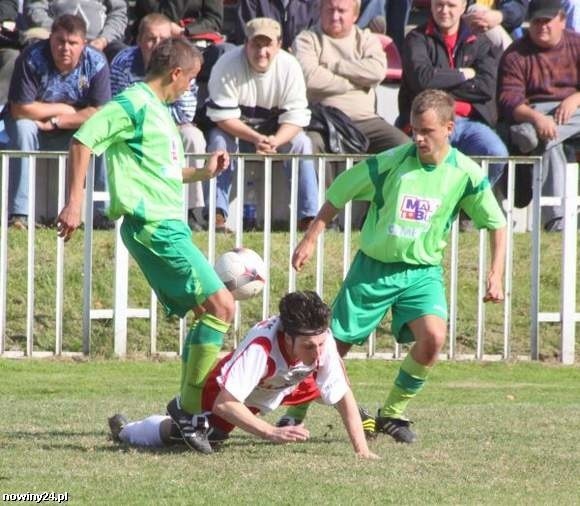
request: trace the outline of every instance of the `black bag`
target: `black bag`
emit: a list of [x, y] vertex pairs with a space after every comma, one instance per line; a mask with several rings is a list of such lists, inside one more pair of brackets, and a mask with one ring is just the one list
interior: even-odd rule
[[316, 104], [310, 107], [312, 114], [310, 124], [306, 130], [316, 131], [320, 133], [325, 143], [326, 148], [329, 153], [346, 153], [355, 154], [367, 152], [369, 145], [369, 139], [358, 129], [347, 115], [337, 108], [320, 104]]

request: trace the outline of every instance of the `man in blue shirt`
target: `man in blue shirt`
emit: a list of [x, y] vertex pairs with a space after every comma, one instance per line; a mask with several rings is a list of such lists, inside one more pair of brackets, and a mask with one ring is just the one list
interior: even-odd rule
[[[142, 18], [139, 24], [137, 39], [137, 45], [124, 49], [113, 60], [111, 64], [111, 91], [113, 96], [133, 84], [144, 80], [147, 67], [153, 51], [162, 40], [168, 39], [172, 36], [171, 27], [171, 20], [162, 14], [152, 13]], [[190, 89], [181, 95], [170, 107], [171, 114], [180, 132], [185, 153], [206, 153], [206, 142], [202, 132], [192, 123], [196, 112], [198, 88], [194, 78], [190, 84]], [[190, 184], [189, 199], [189, 208], [204, 208], [203, 188], [200, 181]], [[200, 168], [204, 166], [203, 159], [195, 162], [190, 161], [189, 166]], [[199, 55], [198, 64], [199, 62], [198, 74], [203, 60], [200, 53]], [[195, 222], [190, 221], [190, 225], [195, 226]]]
[[[36, 151], [41, 150], [66, 151], [73, 132], [111, 98], [108, 64], [102, 53], [86, 44], [86, 25], [82, 18], [72, 15], [63, 15], [54, 22], [50, 38], [31, 45], [23, 51], [16, 63], [9, 91], [8, 104], [3, 113], [7, 132], [10, 138], [9, 149], [21, 151]], [[9, 202], [10, 224], [17, 228], [26, 228], [28, 224], [28, 182], [29, 170], [27, 158], [13, 158], [10, 165]], [[95, 190], [106, 190], [104, 160], [97, 159], [95, 165]], [[98, 205], [94, 223], [100, 225], [106, 223], [102, 216], [103, 205]]]

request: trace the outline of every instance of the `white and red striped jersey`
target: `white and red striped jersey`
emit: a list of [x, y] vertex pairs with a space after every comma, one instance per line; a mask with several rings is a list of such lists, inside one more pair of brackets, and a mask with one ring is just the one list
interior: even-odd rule
[[332, 405], [341, 400], [349, 388], [348, 382], [342, 360], [339, 355], [330, 329], [327, 330], [328, 335], [319, 360], [309, 366], [301, 362], [292, 362], [286, 354], [283, 347], [284, 333], [281, 329], [280, 318], [276, 316], [255, 325], [247, 334], [234, 353], [224, 358], [212, 372], [204, 390], [204, 397], [206, 401], [214, 400], [218, 393], [219, 388], [224, 388], [239, 401], [248, 407], [253, 408], [264, 414], [277, 408], [282, 402], [296, 387], [312, 373], [320, 394], [320, 400], [325, 404]]

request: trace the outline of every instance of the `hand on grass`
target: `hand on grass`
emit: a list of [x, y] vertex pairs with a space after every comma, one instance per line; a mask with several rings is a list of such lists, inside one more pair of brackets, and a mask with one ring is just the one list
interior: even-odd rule
[[284, 443], [305, 441], [310, 438], [310, 434], [303, 424], [292, 426], [274, 427], [272, 433], [266, 438], [269, 440], [276, 443]]
[[366, 460], [381, 460], [381, 457], [374, 453], [369, 450], [362, 452], [357, 452], [356, 455], [358, 458]]

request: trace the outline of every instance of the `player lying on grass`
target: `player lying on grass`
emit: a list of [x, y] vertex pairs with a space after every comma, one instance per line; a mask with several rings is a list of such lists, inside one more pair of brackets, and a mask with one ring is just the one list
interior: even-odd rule
[[[404, 414], [409, 401], [423, 388], [430, 370], [437, 360], [446, 338], [447, 306], [441, 262], [449, 231], [460, 209], [464, 209], [478, 227], [490, 230], [491, 260], [484, 301], [499, 302], [503, 299], [503, 279], [505, 251], [505, 218], [491, 190], [488, 179], [477, 164], [448, 143], [454, 127], [454, 100], [445, 92], [438, 90], [426, 90], [415, 97], [412, 105], [411, 120], [414, 142], [394, 148], [359, 163], [339, 176], [327, 190], [327, 200], [294, 252], [292, 263], [299, 272], [314, 253], [318, 237], [346, 203], [352, 200], [366, 200], [371, 204], [360, 237], [360, 247], [332, 307], [331, 327], [340, 355], [344, 356], [353, 344], [363, 344], [380, 323], [387, 311], [392, 310], [392, 331], [398, 343], [413, 343], [401, 366], [393, 386], [376, 418], [376, 431], [384, 433], [403, 443], [412, 443], [417, 438]], [[278, 423], [302, 423], [306, 412], [304, 406], [291, 408]]]
[[[357, 405], [349, 385], [344, 367], [329, 329], [330, 309], [314, 291], [288, 293], [279, 302], [279, 315], [259, 323], [251, 329], [235, 351], [222, 359], [210, 373], [203, 388], [202, 401], [206, 422], [209, 427], [206, 453], [212, 453], [212, 447], [226, 439], [234, 427], [275, 443], [305, 442], [311, 434], [303, 425], [277, 427], [258, 417], [275, 409], [281, 404], [290, 405], [316, 399], [325, 404], [334, 405], [340, 414], [356, 455], [368, 459], [378, 458], [367, 446]], [[131, 445], [159, 447], [185, 442], [171, 417], [155, 415], [140, 421], [127, 423], [122, 415], [114, 415], [109, 422], [114, 439]], [[199, 444], [191, 448], [199, 451]]]

